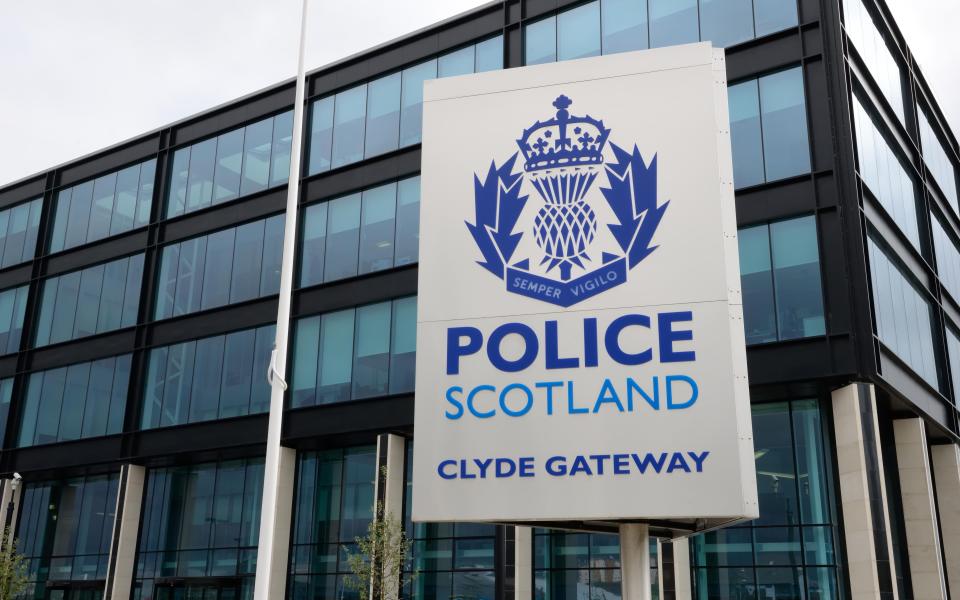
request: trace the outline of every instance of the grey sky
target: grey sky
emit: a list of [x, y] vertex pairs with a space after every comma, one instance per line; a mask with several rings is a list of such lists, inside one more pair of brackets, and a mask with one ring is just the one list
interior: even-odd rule
[[[295, 68], [300, 0], [101, 0], [71, 1], [34, 0], [0, 2], [0, 157], [0, 186], [291, 77]], [[312, 0], [308, 31], [307, 66], [312, 69], [477, 6], [478, 0], [351, 0], [347, 2]], [[901, 27], [955, 132], [960, 128], [960, 82], [952, 52], [943, 51], [954, 43], [956, 23], [960, 22], [960, 3], [955, 0], [889, 0]]]

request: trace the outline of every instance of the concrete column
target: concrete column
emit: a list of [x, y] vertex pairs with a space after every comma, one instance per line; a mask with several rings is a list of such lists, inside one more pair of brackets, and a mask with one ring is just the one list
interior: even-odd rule
[[960, 448], [957, 444], [934, 445], [930, 450], [934, 477], [937, 502], [939, 510], [940, 528], [948, 588], [955, 597], [960, 593]]
[[[406, 440], [400, 436], [392, 434], [380, 434], [377, 439], [377, 475], [375, 481], [375, 500], [374, 513], [379, 520], [387, 516], [403, 527], [403, 505], [406, 485], [405, 472]], [[397, 569], [395, 565], [381, 564], [383, 584], [382, 598], [397, 598], [399, 593], [400, 578], [386, 577], [387, 572]]]
[[673, 541], [673, 558], [674, 578], [675, 600], [692, 600], [692, 590], [691, 579], [692, 573], [690, 563], [689, 538], [678, 538]]
[[[875, 405], [872, 385], [854, 383], [834, 391], [832, 395], [841, 508], [847, 552], [848, 572], [853, 600], [862, 600], [898, 597], [886, 497]], [[875, 484], [871, 488], [869, 471], [875, 472]], [[876, 521], [879, 528], [875, 527], [874, 510], [880, 513]], [[886, 539], [878, 539], [882, 534]]]
[[650, 556], [649, 543], [649, 526], [645, 524], [628, 523], [620, 525], [620, 540], [622, 583], [622, 600], [651, 600]]
[[130, 598], [135, 572], [135, 565], [139, 530], [146, 475], [146, 469], [140, 465], [126, 464], [121, 467], [112, 533], [105, 588], [105, 599], [125, 600]]
[[514, 547], [515, 553], [514, 600], [531, 600], [533, 596], [533, 531], [532, 527], [516, 526], [515, 531]]
[[947, 598], [930, 464], [928, 458], [928, 447], [924, 423], [921, 418], [896, 419], [893, 424], [894, 428], [896, 451], [913, 593], [914, 600], [943, 600]]

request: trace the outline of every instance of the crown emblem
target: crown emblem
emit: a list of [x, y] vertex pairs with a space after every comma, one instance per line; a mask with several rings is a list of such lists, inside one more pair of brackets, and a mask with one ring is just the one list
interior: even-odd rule
[[544, 122], [537, 121], [533, 126], [524, 130], [521, 138], [517, 141], [525, 160], [524, 171], [531, 172], [549, 169], [587, 165], [597, 165], [603, 162], [602, 152], [610, 131], [604, 127], [603, 122], [592, 118], [588, 115], [583, 117], [570, 116], [568, 109], [572, 103], [571, 99], [561, 94], [552, 104], [558, 109], [554, 118]]

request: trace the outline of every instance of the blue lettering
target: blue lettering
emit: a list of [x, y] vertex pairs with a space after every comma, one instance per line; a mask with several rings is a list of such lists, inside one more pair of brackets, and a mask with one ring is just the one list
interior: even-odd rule
[[626, 454], [615, 454], [613, 457], [613, 471], [615, 475], [626, 475], [630, 473], [629, 468], [629, 462], [630, 456]]
[[681, 469], [689, 474], [690, 469], [685, 460], [682, 453], [676, 452], [675, 454], [674, 452], [666, 472], [671, 473], [677, 469]]
[[534, 470], [533, 472], [534, 465], [534, 457], [520, 457], [518, 463], [519, 461], [519, 477], [534, 477]]
[[[487, 354], [491, 364], [499, 370], [506, 372], [515, 372], [524, 370], [532, 364], [539, 352], [539, 343], [536, 334], [529, 326], [519, 323], [507, 323], [495, 328], [488, 339]], [[518, 359], [511, 361], [504, 358], [501, 352], [501, 346], [504, 338], [512, 334], [519, 335], [524, 340], [524, 352]]]
[[635, 391], [640, 394], [647, 403], [655, 410], [659, 410], [660, 406], [658, 376], [652, 376], [653, 397], [647, 394], [633, 378], [627, 378], [627, 393], [629, 411], [633, 411], [634, 404], [633, 399]]
[[557, 325], [557, 321], [545, 321], [546, 369], [556, 369], [575, 368], [579, 367], [579, 359], [575, 357], [559, 358], [559, 349]]
[[598, 366], [598, 330], [596, 318], [585, 318], [583, 323], [584, 337], [584, 367], [594, 367]]
[[590, 458], [597, 462], [597, 475], [604, 475], [604, 461], [611, 457], [608, 455], [590, 455]]
[[633, 326], [650, 327], [650, 320], [646, 315], [628, 314], [617, 318], [610, 324], [605, 333], [605, 345], [607, 353], [617, 363], [630, 366], [644, 364], [652, 360], [652, 349], [647, 349], [635, 354], [625, 352], [620, 345], [620, 334], [626, 327]]
[[471, 414], [478, 418], [484, 419], [493, 417], [496, 411], [492, 409], [484, 412], [478, 412], [475, 407], [474, 402], [475, 396], [481, 391], [485, 391], [496, 392], [495, 388], [491, 385], [478, 385], [470, 391], [467, 397], [467, 407]]
[[495, 462], [495, 470], [497, 478], [502, 478], [509, 477], [515, 474], [517, 467], [515, 462], [508, 458], [497, 458]]
[[[448, 375], [459, 374], [460, 357], [476, 353], [482, 346], [483, 337], [480, 331], [473, 327], [453, 327], [447, 329], [447, 366], [446, 371]], [[463, 337], [467, 338], [465, 344], [460, 343]]]
[[459, 460], [460, 472], [460, 479], [475, 479], [477, 478], [476, 474], [472, 474], [467, 471], [467, 461], [463, 459]]
[[608, 377], [604, 381], [599, 395], [594, 406], [593, 411], [595, 413], [599, 412], [600, 408], [603, 403], [615, 403], [620, 413], [624, 412], [624, 408], [611, 381]]
[[576, 456], [568, 474], [572, 476], [581, 472], [585, 473], [588, 475], [593, 475], [586, 460], [584, 456], [579, 455]]
[[586, 407], [578, 407], [574, 406], [575, 396], [574, 398], [573, 380], [567, 382], [568, 394], [567, 392], [568, 414], [584, 414], [589, 413], [590, 409]]
[[479, 459], [474, 459], [473, 463], [474, 462], [479, 469], [479, 476], [482, 480], [486, 478], [486, 472], [489, 466], [493, 463], [493, 459], [488, 458], [483, 460]]
[[642, 459], [636, 454], [631, 455], [633, 460], [642, 475], [648, 468], [652, 468], [656, 473], [660, 473], [663, 467], [667, 454], [662, 452], [657, 459], [652, 453], [646, 453]]
[[561, 476], [566, 475], [565, 457], [561, 456], [553, 456], [548, 459], [545, 465], [547, 473], [552, 476]]
[[705, 451], [700, 453], [688, 452], [687, 453], [694, 462], [695, 466], [696, 472], [702, 472], [703, 468], [703, 463], [711, 452]]
[[452, 413], [449, 410], [444, 413], [447, 418], [451, 420], [458, 420], [463, 416], [464, 412], [463, 406], [460, 401], [453, 397], [453, 392], [463, 393], [463, 388], [459, 386], [451, 386], [446, 393], [446, 400], [455, 407], [456, 411]]
[[456, 467], [456, 460], [445, 460], [440, 462], [437, 468], [438, 475], [442, 478], [447, 480], [456, 479], [456, 472], [449, 474], [444, 470], [448, 467]]
[[[533, 392], [526, 386], [519, 383], [515, 383], [507, 386], [501, 391], [499, 398], [499, 403], [502, 411], [508, 415], [514, 417], [519, 417], [524, 415], [530, 411], [534, 403]], [[526, 402], [523, 408], [515, 411], [511, 409], [507, 406], [506, 399], [508, 393], [514, 389], [523, 390], [526, 396]]]
[[693, 341], [693, 333], [691, 329], [673, 330], [673, 322], [689, 322], [693, 320], [691, 311], [673, 312], [662, 313], [658, 314], [659, 345], [660, 361], [664, 363], [675, 362], [688, 362], [695, 361], [695, 351], [674, 351], [674, 343], [680, 341]]
[[[698, 397], [698, 386], [693, 378], [683, 375], [669, 375], [666, 377], [667, 397], [667, 406], [668, 410], [684, 409], [688, 408], [694, 404]], [[691, 387], [690, 398], [684, 402], [680, 403], [674, 402], [673, 395], [673, 385], [674, 381], [687, 383]]]
[[553, 388], [563, 386], [563, 381], [553, 381], [551, 382], [539, 382], [535, 383], [535, 387], [538, 388], [546, 389], [547, 415], [553, 415]]

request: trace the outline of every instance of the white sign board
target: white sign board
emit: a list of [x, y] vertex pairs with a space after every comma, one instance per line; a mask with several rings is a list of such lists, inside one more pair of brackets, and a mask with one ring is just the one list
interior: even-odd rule
[[758, 515], [742, 314], [724, 58], [706, 43], [430, 81], [425, 85], [417, 349], [413, 516], [414, 521], [703, 520], [709, 527]]

